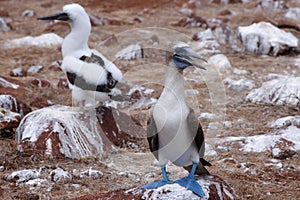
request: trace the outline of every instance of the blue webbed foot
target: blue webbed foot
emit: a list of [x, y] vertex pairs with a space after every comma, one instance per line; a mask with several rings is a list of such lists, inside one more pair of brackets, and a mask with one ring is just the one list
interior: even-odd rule
[[163, 181], [158, 181], [147, 184], [141, 187], [143, 189], [156, 189], [167, 184], [172, 184], [173, 182], [169, 180], [161, 180]]
[[140, 188], [144, 189], [156, 189], [167, 184], [172, 184], [173, 182], [169, 180], [166, 172], [166, 167], [164, 166], [163, 165], [161, 169], [162, 171], [163, 180], [161, 181], [153, 182], [145, 185]]
[[192, 177], [188, 176], [188, 177], [183, 178], [176, 181], [174, 182], [177, 183], [183, 187], [188, 188], [186, 189], [190, 190], [196, 194], [201, 197], [204, 197], [204, 193], [202, 188], [196, 180]]

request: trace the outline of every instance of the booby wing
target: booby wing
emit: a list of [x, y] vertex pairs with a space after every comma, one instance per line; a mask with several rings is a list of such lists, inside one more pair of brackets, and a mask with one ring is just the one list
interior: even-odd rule
[[159, 140], [158, 136], [157, 127], [152, 113], [148, 121], [147, 122], [147, 138], [149, 145], [150, 150], [158, 161]]
[[[63, 59], [62, 68], [65, 73], [66, 73], [68, 80], [71, 85], [74, 85], [84, 90], [88, 90], [102, 92], [110, 92], [111, 89], [116, 85], [117, 81], [113, 77], [112, 73], [107, 70], [101, 66], [97, 63], [90, 62], [86, 62], [81, 59], [78, 59], [72, 56], [68, 56]], [[83, 59], [87, 59], [91, 61], [91, 60], [95, 58], [90, 58], [86, 57]]]
[[[204, 167], [207, 166], [211, 166], [211, 164], [203, 158], [205, 150], [204, 135], [201, 125], [198, 120], [193, 110], [190, 107], [190, 111], [187, 117], [187, 121], [189, 125], [190, 133], [193, 134], [194, 142], [196, 145], [198, 149], [200, 158], [200, 161], [197, 168], [196, 173], [196, 174], [201, 175], [206, 174], [210, 174], [206, 168]], [[183, 167], [187, 170], [190, 171], [192, 167], [192, 165], [191, 166]]]

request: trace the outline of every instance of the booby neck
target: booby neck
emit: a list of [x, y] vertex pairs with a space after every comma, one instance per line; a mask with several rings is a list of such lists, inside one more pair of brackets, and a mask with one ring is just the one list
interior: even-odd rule
[[167, 67], [165, 83], [165, 86], [161, 96], [162, 98], [166, 96], [165, 95], [170, 97], [170, 95], [178, 100], [182, 101], [180, 102], [185, 102], [185, 97], [184, 90], [185, 92], [184, 83], [183, 70], [178, 69], [175, 65], [174, 62], [171, 62]]
[[91, 52], [90, 48], [88, 46], [88, 41], [91, 30], [91, 24], [88, 16], [83, 17], [82, 15], [82, 18], [77, 18], [76, 21], [70, 22], [69, 24], [71, 28], [71, 32], [65, 37], [63, 42], [62, 45], [62, 53], [63, 57], [70, 56], [80, 57], [86, 53], [90, 54]]

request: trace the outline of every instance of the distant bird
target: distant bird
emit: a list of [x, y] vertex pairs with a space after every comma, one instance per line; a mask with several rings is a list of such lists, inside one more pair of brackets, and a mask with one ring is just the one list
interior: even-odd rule
[[187, 104], [185, 100], [184, 83], [183, 70], [189, 66], [194, 66], [202, 69], [206, 69], [190, 58], [193, 57], [205, 61], [185, 43], [181, 42], [176, 42], [167, 53], [166, 58], [167, 64], [168, 64], [164, 89], [161, 95], [153, 109], [152, 115], [148, 121], [147, 134], [149, 145], [151, 151], [159, 162], [162, 172], [163, 180], [161, 181], [150, 183], [141, 187], [145, 189], [155, 189], [164, 185], [173, 183], [168, 178], [166, 171], [166, 165], [169, 160], [176, 165], [185, 167], [187, 169], [191, 169], [189, 176], [175, 181], [175, 182], [197, 194], [198, 196], [203, 197], [204, 193], [200, 185], [194, 180], [194, 175], [198, 166], [200, 173], [208, 173], [204, 166], [207, 165], [212, 165], [203, 158], [205, 149], [204, 136], [201, 126], [196, 117], [193, 111]]
[[63, 12], [49, 16], [38, 18], [40, 20], [58, 20], [67, 22], [71, 27], [71, 31], [64, 39], [62, 45], [62, 54], [63, 58], [62, 67], [61, 67], [67, 76], [70, 88], [72, 89], [72, 96], [75, 103], [81, 106], [90, 105], [88, 104], [94, 105], [107, 100], [114, 95], [112, 91], [116, 85], [122, 78], [122, 73], [117, 67], [99, 52], [93, 49], [90, 49], [88, 45], [88, 40], [91, 30], [91, 24], [89, 16], [86, 12], [83, 7], [78, 4], [68, 4], [63, 7]]

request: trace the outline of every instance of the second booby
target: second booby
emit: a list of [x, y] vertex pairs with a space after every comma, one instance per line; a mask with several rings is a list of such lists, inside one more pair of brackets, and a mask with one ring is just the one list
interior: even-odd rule
[[90, 19], [83, 7], [78, 4], [68, 4], [63, 7], [63, 12], [49, 16], [38, 18], [40, 20], [57, 20], [66, 22], [71, 26], [71, 31], [64, 39], [62, 45], [62, 51], [63, 61], [61, 66], [67, 77], [69, 85], [72, 90], [72, 97], [78, 105], [83, 106], [90, 104], [94, 105], [109, 99], [113, 95], [111, 92], [122, 77], [122, 73], [117, 67], [98, 51], [89, 48], [88, 44], [88, 40], [91, 30], [91, 24]]
[[189, 66], [194, 66], [201, 69], [205, 69], [190, 57], [194, 57], [203, 61], [206, 61], [193, 51], [186, 43], [180, 42], [173, 43], [166, 55], [166, 59], [168, 66], [166, 76], [165, 85], [162, 93], [153, 109], [152, 115], [148, 121], [147, 134], [149, 146], [151, 151], [159, 162], [162, 172], [163, 180], [142, 186], [145, 189], [154, 189], [164, 185], [174, 183], [169, 180], [166, 171], [166, 165], [169, 160], [176, 165], [191, 169], [189, 176], [175, 181], [175, 182], [197, 194], [198, 196], [203, 197], [204, 193], [200, 185], [195, 181], [194, 177], [197, 167], [203, 169], [207, 172], [204, 165], [209, 165], [211, 164], [203, 159], [205, 149], [204, 136], [201, 126], [196, 117], [193, 111], [187, 104], [185, 100], [184, 83], [183, 70]]

